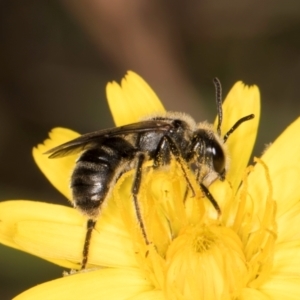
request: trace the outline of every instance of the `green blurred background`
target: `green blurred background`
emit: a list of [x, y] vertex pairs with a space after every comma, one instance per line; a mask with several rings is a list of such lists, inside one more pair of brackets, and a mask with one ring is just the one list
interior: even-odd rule
[[[69, 127], [82, 133], [113, 126], [105, 97], [105, 86], [107, 81], [120, 80], [129, 69], [142, 75], [158, 94], [168, 110], [177, 110], [189, 113], [197, 120], [213, 121], [216, 112], [214, 90], [212, 78], [216, 76], [222, 81], [224, 95], [236, 81], [241, 80], [248, 84], [256, 84], [260, 87], [262, 99], [262, 120], [255, 154], [259, 155], [263, 151], [264, 145], [271, 142], [300, 114], [299, 92], [300, 56], [300, 1], [296, 0], [246, 0], [208, 1], [126, 0], [46, 1], [30, 0], [26, 1], [2, 0], [0, 14], [0, 42], [1, 79], [0, 88], [0, 200], [11, 199], [32, 199], [68, 205], [67, 201], [53, 189], [36, 167], [31, 156], [31, 148], [45, 139], [49, 130], [57, 126]], [[24, 290], [39, 283], [60, 277], [63, 269], [29, 255], [0, 245], [0, 299], [9, 299]]]

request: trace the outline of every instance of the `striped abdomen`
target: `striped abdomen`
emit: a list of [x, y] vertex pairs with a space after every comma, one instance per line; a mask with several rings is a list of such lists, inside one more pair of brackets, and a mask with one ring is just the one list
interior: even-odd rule
[[79, 157], [71, 179], [71, 185], [74, 203], [75, 203], [77, 208], [87, 215], [97, 217], [101, 208], [102, 203], [105, 201], [119, 176], [129, 168], [129, 162], [131, 162], [136, 152], [135, 148], [128, 142], [122, 138], [118, 137], [106, 139], [101, 145], [96, 145], [92, 148], [87, 150]]

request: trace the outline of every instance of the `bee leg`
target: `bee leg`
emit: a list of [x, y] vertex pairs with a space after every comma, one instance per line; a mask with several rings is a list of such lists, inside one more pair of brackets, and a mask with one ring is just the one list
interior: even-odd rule
[[[217, 202], [214, 198], [212, 194], [211, 194], [206, 186], [201, 183], [200, 182], [200, 187], [202, 191], [209, 200], [217, 212], [219, 217], [221, 214], [221, 210]], [[200, 171], [198, 170], [196, 174], [196, 179], [198, 183], [200, 180]]]
[[189, 186], [186, 186], [186, 187], [183, 199], [183, 203], [185, 204], [186, 202], [189, 190]]
[[206, 186], [201, 183], [200, 182], [200, 187], [203, 192], [205, 195], [209, 200], [217, 212], [219, 217], [221, 214], [221, 210], [217, 202], [214, 198], [212, 194], [211, 194]]
[[137, 161], [136, 171], [132, 187], [132, 191], [134, 206], [138, 223], [145, 241], [146, 245], [149, 245], [150, 243], [149, 239], [148, 239], [145, 227], [145, 225], [142, 218], [141, 211], [138, 201], [138, 195], [141, 183], [142, 175], [142, 166], [145, 159], [145, 158], [144, 154], [139, 154]]
[[89, 251], [90, 242], [91, 240], [92, 232], [96, 224], [96, 221], [92, 219], [89, 219], [87, 222], [87, 229], [84, 243], [83, 252], [83, 256], [81, 264], [81, 270], [85, 269], [87, 263]]
[[154, 158], [154, 166], [157, 167], [164, 164], [163, 155], [163, 151], [166, 150], [166, 145], [168, 145], [170, 150], [170, 151], [175, 158], [177, 162], [180, 166], [182, 170], [183, 174], [188, 185], [187, 192], [186, 190], [186, 195], [187, 197], [188, 188], [191, 189], [193, 198], [195, 196], [195, 192], [193, 187], [189, 179], [185, 169], [182, 161], [180, 152], [174, 141], [169, 136], [165, 135], [161, 140], [157, 148], [157, 151]]

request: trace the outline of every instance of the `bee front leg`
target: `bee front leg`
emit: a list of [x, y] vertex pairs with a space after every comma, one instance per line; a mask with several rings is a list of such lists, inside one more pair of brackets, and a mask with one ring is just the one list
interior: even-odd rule
[[[181, 168], [182, 171], [188, 187], [191, 190], [193, 198], [195, 196], [195, 192], [193, 187], [188, 177], [181, 154], [176, 144], [172, 138], [166, 135], [164, 136], [163, 136], [158, 145], [157, 150], [154, 156], [154, 167], [156, 168], [170, 163], [170, 153], [172, 154]], [[185, 198], [187, 196], [187, 192], [186, 191], [186, 195]]]
[[221, 211], [220, 207], [217, 202], [214, 198], [212, 194], [211, 194], [206, 186], [201, 183], [200, 182], [200, 187], [202, 191], [211, 203], [217, 212], [219, 217], [221, 215]]

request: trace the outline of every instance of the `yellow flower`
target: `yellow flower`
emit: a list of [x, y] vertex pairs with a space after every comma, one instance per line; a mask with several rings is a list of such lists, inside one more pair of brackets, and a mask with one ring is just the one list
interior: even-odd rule
[[[220, 206], [223, 213], [219, 216], [197, 186], [194, 175], [187, 173], [196, 193], [185, 198], [186, 184], [181, 168], [173, 161], [169, 170], [154, 170], [146, 164], [144, 168], [145, 173], [139, 195], [139, 201], [150, 244], [146, 245], [137, 222], [131, 197], [132, 171], [125, 173], [118, 181], [111, 197], [102, 211], [92, 237], [87, 269], [37, 286], [19, 295], [15, 299], [207, 299], [300, 299], [300, 232], [297, 227], [300, 220], [300, 192], [298, 188], [300, 173], [300, 144], [297, 138], [300, 131], [300, 119], [296, 120], [267, 150], [260, 159], [255, 159], [255, 165], [247, 167], [248, 162], [256, 136], [260, 112], [259, 93], [257, 87], [247, 87], [238, 82], [229, 93], [223, 105], [224, 117], [222, 132], [227, 132], [240, 117], [254, 113], [255, 119], [245, 123], [234, 132], [227, 142], [231, 160], [230, 169], [224, 182], [216, 181], [208, 188]], [[20, 200], [0, 203], [0, 242], [7, 245], [36, 255], [67, 268], [80, 269], [87, 219], [74, 209], [55, 205]], [[134, 73], [129, 72], [121, 87], [115, 83], [107, 85], [107, 94], [111, 110], [118, 126], [138, 121], [140, 116], [164, 111], [160, 101], [146, 83]], [[49, 181], [70, 200], [69, 180], [77, 155], [51, 160], [42, 153], [53, 147], [78, 136], [74, 131], [56, 127], [50, 134], [50, 138], [32, 152], [36, 162]]]

